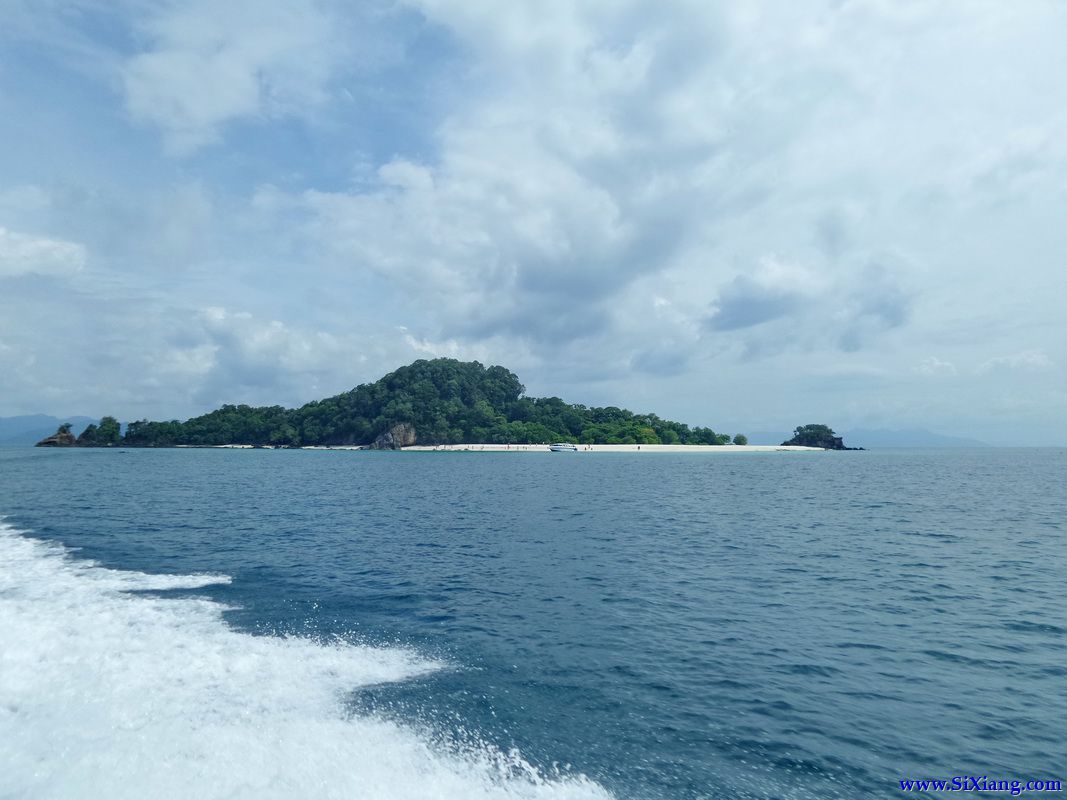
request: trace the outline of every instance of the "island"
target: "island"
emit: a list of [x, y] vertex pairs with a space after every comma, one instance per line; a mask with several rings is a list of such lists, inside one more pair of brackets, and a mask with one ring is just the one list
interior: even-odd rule
[[636, 413], [615, 406], [595, 407], [567, 403], [557, 397], [529, 398], [515, 373], [503, 367], [445, 358], [418, 360], [371, 383], [360, 385], [350, 391], [291, 409], [275, 406], [225, 405], [215, 411], [183, 421], [135, 421], [128, 424], [123, 434], [116, 418], [108, 415], [75, 437], [68, 430], [37, 443], [41, 446], [102, 447], [338, 447], [385, 449], [452, 447], [464, 442], [504, 448], [565, 441], [586, 446], [600, 445], [733, 447], [747, 445], [746, 436], [721, 434], [712, 429], [663, 419], [652, 413]]
[[35, 446], [40, 447], [63, 447], [74, 446], [76, 443], [76, 438], [71, 431], [72, 425], [69, 423], [62, 423], [57, 429], [56, 433], [37, 442]]
[[820, 448], [830, 450], [862, 450], [865, 448], [851, 448], [844, 445], [843, 438], [838, 436], [830, 427], [822, 424], [809, 424], [795, 428], [793, 437], [782, 443], [782, 446], [799, 446]]

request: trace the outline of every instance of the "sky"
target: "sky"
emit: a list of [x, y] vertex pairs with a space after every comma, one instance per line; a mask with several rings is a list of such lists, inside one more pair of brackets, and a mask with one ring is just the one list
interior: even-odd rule
[[418, 358], [445, 356], [504, 365], [517, 373], [531, 395], [628, 408], [732, 433], [820, 422], [841, 429], [922, 427], [999, 444], [1067, 444], [1067, 3], [1050, 0], [824, 0], [675, 1], [279, 0], [0, 0], [0, 415], [39, 413], [183, 419], [227, 403], [296, 405], [353, 388]]

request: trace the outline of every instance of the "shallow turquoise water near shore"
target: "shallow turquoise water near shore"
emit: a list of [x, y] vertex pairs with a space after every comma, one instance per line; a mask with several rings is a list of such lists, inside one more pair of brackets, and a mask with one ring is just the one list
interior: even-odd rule
[[[318, 780], [316, 796], [448, 796], [603, 796], [634, 798], [899, 797], [898, 779], [974, 775], [1060, 778], [1067, 753], [1067, 538], [1067, 449], [704, 455], [579, 455], [186, 450], [58, 451], [0, 448], [1, 620], [8, 632], [0, 679], [0, 759], [14, 795], [55, 796], [87, 773], [128, 772], [131, 758], [164, 758], [176, 797], [195, 785], [219, 796], [270, 796]], [[53, 668], [66, 679], [61, 691], [46, 680]], [[213, 577], [151, 579], [133, 573]]]

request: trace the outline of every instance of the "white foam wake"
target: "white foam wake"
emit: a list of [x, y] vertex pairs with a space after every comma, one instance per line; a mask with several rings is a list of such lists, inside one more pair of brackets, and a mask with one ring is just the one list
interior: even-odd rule
[[306, 639], [253, 636], [234, 631], [222, 619], [222, 607], [208, 599], [156, 597], [132, 594], [128, 590], [194, 588], [230, 580], [223, 576], [165, 576], [113, 570], [71, 558], [63, 547], [25, 537], [0, 521], [0, 797], [201, 798], [606, 798], [605, 790], [584, 778], [546, 779], [515, 756], [487, 749], [460, 754], [439, 750], [415, 730], [376, 717], [345, 717], [340, 698], [357, 688], [411, 677], [440, 667], [406, 650], [323, 644]]

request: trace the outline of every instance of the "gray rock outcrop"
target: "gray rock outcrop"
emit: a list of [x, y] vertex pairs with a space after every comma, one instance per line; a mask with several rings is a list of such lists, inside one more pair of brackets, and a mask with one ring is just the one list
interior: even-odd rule
[[414, 426], [409, 423], [398, 423], [385, 432], [378, 436], [369, 449], [385, 449], [398, 450], [404, 447], [414, 445], [416, 441], [416, 432]]
[[76, 437], [68, 430], [61, 430], [56, 433], [36, 443], [35, 447], [63, 447], [74, 446], [76, 443]]

